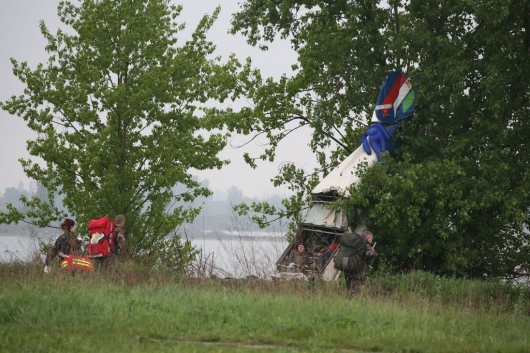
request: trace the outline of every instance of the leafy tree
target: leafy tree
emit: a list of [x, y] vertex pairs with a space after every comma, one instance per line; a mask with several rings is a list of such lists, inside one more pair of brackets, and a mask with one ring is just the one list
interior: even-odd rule
[[[298, 55], [295, 76], [278, 80], [256, 81], [250, 96], [256, 106], [248, 113], [250, 126], [269, 137], [271, 147], [259, 158], [273, 160], [276, 146], [292, 131], [302, 126], [311, 128], [309, 143], [322, 168], [308, 173], [288, 164], [274, 182], [289, 185], [299, 193], [285, 203], [286, 209], [282, 215], [298, 215], [316, 181], [356, 148], [361, 134], [366, 128], [382, 77], [389, 71], [404, 69], [420, 93], [415, 116], [404, 123], [399, 134], [404, 143], [395, 159], [385, 157], [385, 164], [362, 170], [363, 181], [351, 190], [351, 196], [344, 206], [360, 210], [368, 226], [378, 234], [383, 258], [397, 269], [425, 268], [441, 274], [475, 277], [513, 275], [514, 266], [525, 262], [530, 254], [528, 233], [522, 230], [529, 221], [530, 194], [530, 123], [528, 105], [530, 94], [530, 74], [528, 56], [530, 45], [530, 4], [526, 1], [439, 1], [431, 0], [387, 1], [370, 0], [366, 1], [282, 0], [273, 2], [247, 0], [233, 19], [233, 31], [246, 35], [250, 44], [266, 47], [267, 43], [281, 38], [290, 40]], [[253, 207], [270, 213], [279, 211], [258, 203]], [[242, 206], [240, 212], [248, 211], [248, 206]]]
[[[219, 8], [210, 16], [205, 15], [190, 38], [177, 47], [177, 35], [185, 26], [175, 22], [183, 7], [172, 5], [166, 0], [83, 0], [78, 7], [67, 1], [61, 2], [57, 14], [69, 30], [59, 29], [54, 36], [42, 21], [39, 28], [48, 42], [46, 50], [50, 55], [48, 62], [31, 69], [27, 63], [12, 59], [14, 74], [27, 86], [23, 94], [0, 104], [3, 109], [24, 119], [38, 137], [26, 144], [30, 155], [41, 158], [42, 164], [29, 160], [21, 160], [25, 173], [46, 188], [52, 204], [55, 191], [64, 196], [63, 205], [76, 216], [81, 230], [91, 218], [120, 214], [126, 215], [130, 246], [134, 252], [148, 254], [180, 224], [194, 218], [199, 209], [181, 206], [167, 210], [176, 201], [192, 202], [197, 196], [209, 196], [211, 192], [190, 175], [190, 167], [200, 170], [220, 168], [229, 162], [219, 158], [218, 154], [226, 144], [226, 135], [212, 131], [222, 119], [224, 109], [203, 108], [205, 102], [221, 102], [237, 96], [235, 89], [237, 71], [243, 69], [234, 57], [223, 63], [212, 56], [216, 46], [206, 40], [206, 34], [218, 16]], [[33, 208], [31, 212], [23, 214], [11, 208], [11, 212], [2, 214], [0, 222], [16, 222], [24, 217], [35, 218], [42, 225], [65, 216], [58, 209], [37, 198], [23, 198], [24, 202]], [[187, 187], [185, 192], [176, 195], [172, 189], [178, 183]]]
[[[245, 34], [250, 44], [267, 48], [267, 44], [278, 37], [290, 39], [292, 46], [298, 53], [298, 62], [293, 67], [297, 73], [291, 78], [284, 76], [277, 81], [256, 79], [254, 83], [258, 88], [250, 89], [248, 94], [255, 106], [248, 114], [253, 117], [249, 122], [251, 129], [267, 137], [271, 145], [258, 157], [246, 156], [248, 164], [255, 166], [255, 159], [274, 161], [277, 145], [286, 137], [298, 129], [309, 128], [311, 135], [307, 141], [321, 167], [312, 171], [306, 171], [290, 163], [283, 164], [279, 174], [273, 181], [275, 185], [286, 184], [294, 194], [283, 201], [283, 211], [266, 203], [254, 203], [250, 207], [241, 204], [237, 211], [244, 213], [250, 209], [267, 214], [275, 213], [291, 218], [291, 236], [296, 230], [296, 225], [310, 200], [310, 191], [318, 182], [321, 175], [325, 175], [356, 148], [361, 135], [367, 126], [366, 116], [371, 115], [382, 77], [394, 67], [401, 66], [403, 61], [399, 54], [400, 46], [389, 40], [400, 28], [395, 26], [398, 14], [379, 8], [377, 1], [366, 1], [361, 4], [342, 1], [281, 1], [277, 2], [247, 1], [242, 5], [242, 11], [234, 15], [232, 31]], [[266, 217], [257, 220], [264, 224]]]

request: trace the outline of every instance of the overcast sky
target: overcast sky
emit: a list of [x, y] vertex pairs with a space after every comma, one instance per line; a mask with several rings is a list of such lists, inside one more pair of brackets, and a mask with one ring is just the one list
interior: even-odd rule
[[[49, 30], [54, 34], [58, 26], [62, 26], [57, 15], [57, 6], [60, 0], [0, 0], [1, 5], [0, 20], [0, 100], [4, 101], [14, 94], [20, 95], [24, 87], [12, 73], [11, 56], [20, 62], [27, 61], [32, 68], [38, 63], [44, 63], [47, 57], [44, 49], [45, 43], [38, 26], [40, 20], [44, 20]], [[284, 196], [287, 189], [275, 189], [269, 180], [277, 174], [278, 167], [282, 162], [291, 161], [309, 170], [315, 166], [315, 160], [307, 145], [308, 132], [298, 131], [290, 140], [280, 145], [275, 163], [259, 163], [257, 169], [253, 170], [243, 162], [242, 156], [245, 151], [255, 155], [261, 151], [263, 140], [254, 142], [242, 149], [226, 148], [220, 157], [231, 160], [231, 165], [221, 170], [193, 173], [201, 179], [208, 179], [213, 192], [224, 192], [233, 185], [242, 190], [246, 197], [262, 197], [277, 194]], [[206, 13], [211, 14], [217, 6], [221, 6], [221, 14], [209, 34], [209, 39], [217, 45], [217, 55], [227, 58], [230, 53], [234, 53], [242, 60], [248, 56], [252, 57], [253, 65], [261, 70], [264, 77], [270, 76], [279, 77], [284, 73], [291, 74], [291, 65], [296, 62], [296, 54], [291, 50], [288, 42], [274, 43], [268, 52], [263, 52], [246, 44], [244, 37], [227, 34], [230, 24], [231, 15], [238, 10], [237, 0], [182, 0], [174, 2], [183, 5], [183, 11], [178, 21], [187, 23], [186, 33], [188, 34], [195, 29], [200, 18]], [[21, 180], [27, 190], [30, 182], [23, 172], [18, 159], [30, 157], [26, 150], [26, 140], [36, 137], [23, 119], [0, 110], [0, 165], [3, 169], [0, 173], [0, 194], [7, 187], [17, 187]], [[240, 144], [246, 139], [236, 138], [232, 144]], [[191, 38], [187, 34], [184, 39]]]

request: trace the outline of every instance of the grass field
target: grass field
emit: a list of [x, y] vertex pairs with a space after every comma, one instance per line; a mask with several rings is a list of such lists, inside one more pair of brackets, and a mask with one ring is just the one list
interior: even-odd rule
[[54, 271], [48, 275], [42, 274], [42, 266], [9, 264], [0, 266], [0, 352], [253, 352], [257, 351], [280, 352], [530, 352], [530, 295], [528, 289], [518, 288], [498, 282], [468, 281], [442, 278], [421, 272], [400, 276], [384, 276], [372, 278], [359, 296], [350, 299], [340, 283], [278, 282], [251, 280], [190, 279], [165, 271], [152, 271], [132, 266], [122, 266], [118, 277], [107, 272], [77, 273]]

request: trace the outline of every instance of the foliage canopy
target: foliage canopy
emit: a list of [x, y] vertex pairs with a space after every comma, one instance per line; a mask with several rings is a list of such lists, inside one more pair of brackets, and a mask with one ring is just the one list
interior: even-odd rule
[[[199, 196], [207, 196], [212, 193], [190, 174], [190, 169], [217, 169], [230, 162], [219, 158], [218, 153], [226, 146], [226, 135], [214, 131], [225, 111], [221, 109], [203, 108], [206, 102], [221, 102], [237, 97], [237, 73], [244, 69], [233, 56], [223, 63], [220, 58], [213, 58], [214, 44], [206, 40], [206, 34], [216, 19], [220, 9], [203, 17], [190, 39], [177, 46], [184, 26], [175, 22], [182, 9], [166, 0], [135, 1], [125, 0], [84, 0], [78, 7], [67, 1], [59, 3], [58, 15], [68, 30], [60, 29], [53, 35], [42, 21], [39, 28], [47, 41], [46, 50], [49, 54], [49, 61], [33, 69], [26, 63], [12, 59], [14, 73], [26, 86], [24, 94], [1, 103], [3, 109], [24, 119], [38, 137], [26, 143], [29, 153], [38, 159], [20, 161], [27, 176], [41, 183], [48, 191], [51, 202], [46, 202], [36, 197], [24, 200], [33, 210], [25, 215], [12, 208], [10, 212], [2, 213], [1, 222], [15, 222], [27, 217], [38, 221], [41, 226], [65, 216], [53, 204], [53, 197], [58, 191], [67, 210], [76, 217], [82, 227], [92, 218], [125, 214], [130, 235], [129, 242], [134, 253], [147, 252], [184, 222], [192, 220], [198, 212], [197, 208], [173, 205], [181, 200], [189, 203]], [[177, 184], [187, 186], [187, 192], [178, 194], [174, 191]]]
[[[514, 275], [516, 265], [526, 263], [530, 253], [530, 238], [524, 227], [529, 223], [530, 191], [530, 112], [528, 108], [530, 95], [530, 4], [526, 1], [459, 1], [413, 0], [367, 1], [283, 0], [277, 1], [247, 0], [233, 19], [233, 30], [246, 36], [250, 44], [263, 46], [279, 38], [289, 39], [299, 56], [294, 77], [265, 81], [249, 95], [255, 102], [251, 124], [254, 130], [265, 132], [271, 144], [270, 150], [259, 158], [272, 160], [279, 141], [301, 126], [311, 128], [311, 137], [308, 141], [322, 168], [309, 173], [293, 165], [286, 165], [274, 182], [290, 185], [297, 194], [285, 202], [282, 215], [299, 215], [321, 173], [326, 174], [356, 148], [373, 110], [379, 84], [386, 73], [403, 68], [419, 92], [416, 114], [404, 123], [399, 134], [404, 143], [395, 158], [385, 158], [385, 163], [363, 171], [363, 181], [351, 190], [351, 196], [343, 206], [362, 210], [367, 225], [378, 235], [383, 259], [399, 270], [415, 268], [432, 270], [437, 273], [473, 277]], [[254, 205], [255, 209], [273, 213], [279, 211], [263, 205]]]

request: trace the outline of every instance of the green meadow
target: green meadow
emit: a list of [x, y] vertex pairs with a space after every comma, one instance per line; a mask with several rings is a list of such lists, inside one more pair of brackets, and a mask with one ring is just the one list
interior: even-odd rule
[[167, 270], [150, 270], [131, 264], [122, 264], [118, 274], [102, 271], [88, 273], [55, 271], [45, 276], [40, 265], [2, 264], [0, 268], [0, 352], [257, 352], [490, 352], [530, 352], [530, 293], [528, 288], [516, 287], [496, 281], [471, 281], [443, 278], [420, 272], [400, 276], [380, 275], [371, 277], [360, 295], [350, 299], [341, 282], [271, 281], [252, 279], [197, 279], [185, 277]]

